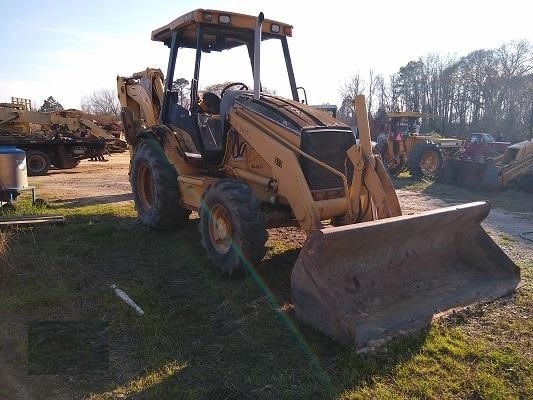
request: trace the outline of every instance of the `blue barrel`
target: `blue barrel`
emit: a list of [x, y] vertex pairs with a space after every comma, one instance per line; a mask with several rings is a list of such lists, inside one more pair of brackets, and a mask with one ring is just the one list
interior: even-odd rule
[[0, 191], [22, 189], [28, 187], [26, 156], [24, 151], [13, 146], [0, 147]]

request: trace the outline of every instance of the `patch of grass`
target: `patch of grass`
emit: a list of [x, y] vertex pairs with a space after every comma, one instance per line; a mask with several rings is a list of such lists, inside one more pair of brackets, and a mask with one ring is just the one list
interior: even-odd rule
[[[12, 355], [9, 367], [15, 370], [25, 363], [24, 328], [28, 321], [52, 320], [69, 321], [103, 321], [109, 324], [109, 371], [101, 374], [39, 377], [40, 398], [51, 398], [61, 396], [95, 400], [120, 398], [241, 399], [357, 399], [380, 398], [400, 399], [421, 398], [525, 398], [532, 392], [533, 292], [531, 285], [533, 262], [520, 264], [527, 285], [509, 298], [475, 308], [436, 323], [426, 331], [395, 339], [374, 353], [360, 354], [336, 343], [295, 319], [290, 303], [290, 273], [301, 246], [282, 238], [270, 240], [265, 260], [248, 274], [236, 277], [225, 277], [209, 263], [200, 245], [196, 219], [191, 219], [187, 228], [176, 232], [160, 233], [148, 230], [136, 222], [133, 206], [96, 205], [67, 208], [55, 206], [43, 210], [26, 211], [66, 215], [66, 224], [18, 229], [9, 237], [8, 259], [14, 269], [13, 277], [0, 293], [0, 319], [23, 321], [10, 330], [10, 338], [0, 337], [0, 349], [19, 348], [24, 350]], [[115, 282], [146, 312], [141, 318], [116, 296], [109, 286]], [[27, 387], [36, 387], [36, 377], [27, 376], [20, 382]]]
[[490, 341], [480, 337], [469, 337], [461, 327], [448, 328], [437, 324], [430, 331], [426, 341], [412, 358], [396, 365], [389, 375], [376, 378], [360, 387], [347, 390], [341, 395], [341, 399], [361, 399], [376, 398], [399, 399], [422, 398], [464, 398], [515, 399], [526, 398], [532, 387], [531, 373], [533, 372], [530, 361], [526, 359], [515, 348], [494, 348]]

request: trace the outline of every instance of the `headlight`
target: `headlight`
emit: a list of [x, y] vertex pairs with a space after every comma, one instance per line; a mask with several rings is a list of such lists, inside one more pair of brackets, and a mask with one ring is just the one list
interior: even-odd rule
[[272, 24], [271, 27], [271, 32], [275, 33], [279, 33], [280, 31], [280, 26], [276, 24]]
[[231, 21], [231, 19], [229, 15], [219, 15], [218, 19], [219, 23], [224, 24], [229, 24]]

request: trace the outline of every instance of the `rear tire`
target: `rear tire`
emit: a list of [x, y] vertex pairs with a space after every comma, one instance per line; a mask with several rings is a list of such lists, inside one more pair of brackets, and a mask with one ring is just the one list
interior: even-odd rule
[[211, 262], [225, 273], [230, 274], [244, 271], [248, 268], [259, 263], [265, 253], [265, 245], [267, 238], [267, 234], [265, 226], [265, 217], [260, 208], [260, 204], [251, 191], [250, 187], [236, 180], [224, 179], [215, 183], [206, 190], [203, 195], [199, 212], [200, 218], [199, 229], [201, 236], [201, 242]]
[[130, 183], [134, 197], [135, 207], [137, 211], [139, 220], [145, 225], [152, 229], [159, 230], [168, 230], [184, 224], [189, 219], [190, 211], [181, 206], [179, 190], [177, 180], [178, 174], [174, 167], [170, 164], [163, 151], [155, 140], [144, 140], [138, 144], [130, 166]]
[[442, 166], [443, 157], [440, 148], [435, 143], [428, 141], [418, 144], [413, 148], [409, 156], [408, 164], [408, 168], [413, 178], [417, 179], [421, 179], [423, 178], [431, 180], [437, 180]]
[[46, 175], [51, 165], [50, 159], [48, 155], [42, 151], [38, 150], [30, 150], [26, 152], [26, 158], [27, 170], [28, 176], [37, 176]]

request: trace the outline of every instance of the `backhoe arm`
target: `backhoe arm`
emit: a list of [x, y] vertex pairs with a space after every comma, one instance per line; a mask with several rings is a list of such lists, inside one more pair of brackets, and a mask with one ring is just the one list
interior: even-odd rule
[[[348, 156], [354, 166], [354, 175], [350, 188], [350, 199], [353, 211], [357, 218], [351, 222], [368, 221], [392, 217], [401, 215], [401, 210], [397, 196], [391, 180], [379, 156], [374, 154], [373, 155], [365, 99], [364, 95], [357, 95], [353, 102], [356, 121], [359, 133], [359, 144], [351, 147], [348, 151]], [[369, 203], [361, 210], [362, 201]]]

